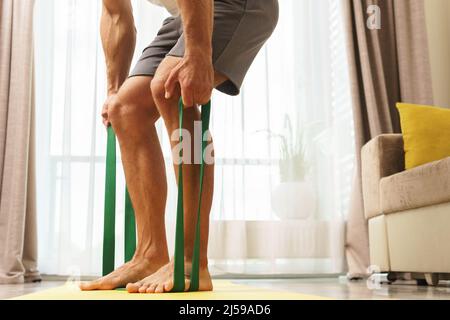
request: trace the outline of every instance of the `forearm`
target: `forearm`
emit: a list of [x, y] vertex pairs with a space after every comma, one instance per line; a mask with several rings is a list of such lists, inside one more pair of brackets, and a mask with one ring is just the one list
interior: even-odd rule
[[189, 56], [200, 52], [212, 57], [212, 40], [214, 7], [213, 0], [177, 0], [180, 10], [183, 23], [186, 49], [185, 56]]
[[103, 6], [100, 29], [103, 48], [106, 62], [107, 74], [107, 84], [108, 94], [116, 93], [128, 76], [136, 44], [136, 33], [131, 4], [130, 0], [103, 0]]

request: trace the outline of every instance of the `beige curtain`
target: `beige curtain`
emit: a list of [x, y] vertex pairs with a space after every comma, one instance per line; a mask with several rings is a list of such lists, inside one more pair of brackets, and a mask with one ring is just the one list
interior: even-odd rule
[[34, 124], [33, 113], [34, 109], [33, 40], [33, 10], [34, 0], [1, 0], [0, 5], [0, 283], [20, 283], [26, 281], [35, 281], [41, 279], [37, 270], [37, 246], [34, 161]]
[[[414, 103], [432, 104], [431, 70], [429, 61], [428, 44], [423, 0], [342, 0], [344, 4], [353, 100], [357, 161], [357, 173], [355, 177], [347, 226], [346, 245], [346, 254], [350, 278], [365, 276], [369, 265], [368, 233], [367, 222], [364, 217], [360, 169], [361, 165], [360, 152], [363, 145], [376, 136], [385, 133], [400, 133], [399, 116], [394, 105], [399, 101]], [[366, 22], [370, 17], [368, 10], [371, 5], [380, 7], [381, 29], [369, 29]]]

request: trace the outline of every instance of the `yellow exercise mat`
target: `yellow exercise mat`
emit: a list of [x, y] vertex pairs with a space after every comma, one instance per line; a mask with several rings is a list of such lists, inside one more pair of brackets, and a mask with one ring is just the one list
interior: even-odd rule
[[81, 291], [76, 284], [70, 284], [14, 298], [12, 300], [328, 300], [328, 298], [319, 296], [288, 292], [268, 290], [268, 289], [237, 284], [224, 280], [216, 280], [214, 283], [214, 291], [210, 292], [164, 293], [166, 294], [131, 294], [125, 291], [120, 290], [102, 291]]

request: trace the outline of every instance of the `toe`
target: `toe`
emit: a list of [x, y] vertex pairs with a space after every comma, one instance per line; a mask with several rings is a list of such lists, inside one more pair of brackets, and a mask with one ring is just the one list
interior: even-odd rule
[[143, 285], [138, 289], [139, 293], [146, 293], [148, 288], [148, 285], [145, 284]]
[[94, 281], [93, 281], [85, 283], [81, 283], [79, 287], [80, 287], [81, 290], [86, 291], [95, 290], [99, 288], [101, 282], [98, 280]]
[[164, 285], [164, 292], [170, 292], [173, 288], [173, 281], [167, 281]]
[[96, 289], [101, 290], [113, 290], [121, 286], [123, 281], [118, 277], [112, 277], [106, 280], [102, 281], [101, 281]]
[[156, 293], [164, 293], [164, 284], [160, 284], [156, 287], [155, 292]]
[[139, 292], [139, 288], [143, 285], [139, 282], [135, 282], [137, 283], [131, 283], [127, 284], [126, 288], [129, 293], [137, 293]]
[[185, 290], [186, 292], [190, 290], [190, 280], [185, 280]]
[[148, 287], [147, 292], [148, 293], [154, 293], [157, 286], [157, 284], [152, 284]]
[[157, 285], [151, 285], [147, 288], [146, 292], [149, 293], [154, 293], [156, 286]]

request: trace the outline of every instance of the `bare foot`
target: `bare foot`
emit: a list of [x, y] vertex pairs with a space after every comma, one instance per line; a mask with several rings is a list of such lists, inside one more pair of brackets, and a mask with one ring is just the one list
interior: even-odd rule
[[[173, 288], [173, 274], [174, 266], [173, 260], [162, 267], [155, 273], [137, 282], [133, 283], [129, 283], [126, 288], [129, 293], [161, 293], [170, 292]], [[199, 272], [199, 291], [212, 291], [213, 286], [209, 272], [208, 268], [201, 268]], [[186, 276], [185, 285], [185, 290], [188, 291], [190, 284], [190, 280], [188, 276]]]
[[134, 258], [133, 260], [125, 264], [111, 273], [94, 281], [80, 284], [80, 289], [84, 291], [97, 290], [112, 290], [118, 288], [123, 287], [129, 283], [136, 281], [154, 273], [161, 268], [161, 267], [168, 262], [160, 259], [156, 259]]

